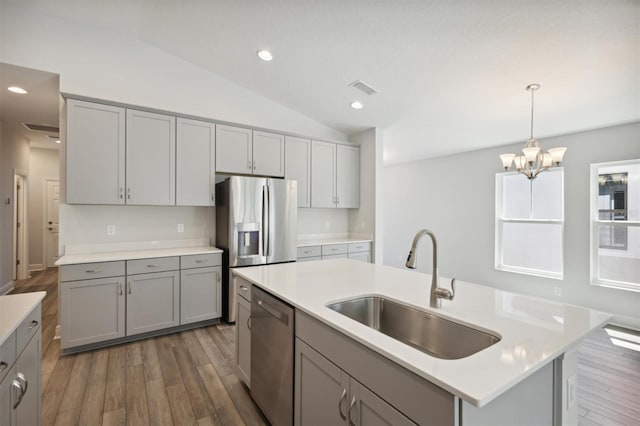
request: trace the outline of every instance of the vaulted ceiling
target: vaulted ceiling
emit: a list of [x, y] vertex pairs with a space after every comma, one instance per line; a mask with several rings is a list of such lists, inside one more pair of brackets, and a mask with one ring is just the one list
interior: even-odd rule
[[[300, 112], [347, 135], [373, 126], [384, 129], [384, 155], [386, 164], [437, 156], [525, 140], [529, 131], [529, 96], [524, 87], [536, 81], [543, 87], [537, 94], [535, 134], [540, 137], [562, 134], [640, 120], [640, 0], [547, 1], [470, 1], [290, 0], [198, 1], [194, 0], [60, 1], [29, 0], [47, 13], [112, 30], [143, 41]], [[381, 92], [369, 97], [348, 85], [359, 78]], [[263, 48], [271, 50], [275, 59], [268, 64], [257, 59], [256, 51]], [[352, 110], [348, 104], [357, 99], [365, 105], [361, 111]]]

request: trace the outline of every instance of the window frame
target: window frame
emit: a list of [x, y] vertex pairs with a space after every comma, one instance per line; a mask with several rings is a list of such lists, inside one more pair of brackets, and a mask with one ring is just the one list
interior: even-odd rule
[[[590, 165], [590, 226], [590, 284], [597, 286], [624, 290], [636, 292], [640, 292], [640, 283], [636, 283], [600, 278], [599, 273], [598, 260], [599, 246], [598, 229], [600, 225], [623, 226], [628, 229], [634, 227], [640, 227], [640, 221], [626, 220], [603, 220], [599, 219], [599, 208], [598, 204], [599, 188], [599, 169], [605, 167], [612, 167], [623, 166], [633, 164], [640, 164], [640, 159], [631, 159], [611, 162], [594, 163]], [[604, 248], [608, 250], [617, 250], [612, 248]]]
[[[524, 180], [526, 177], [516, 171], [502, 172], [495, 173], [495, 223], [494, 266], [496, 270], [515, 273], [559, 280], [564, 280], [564, 270], [565, 232], [564, 228], [565, 220], [565, 210], [564, 171], [564, 167], [557, 167], [544, 172], [547, 173], [561, 173], [562, 190], [561, 211], [562, 219], [522, 219], [502, 218], [503, 207], [502, 202], [503, 198], [502, 185], [504, 176], [511, 175], [520, 175]], [[503, 235], [503, 223], [553, 224], [560, 225], [561, 240], [560, 261], [560, 270], [559, 272], [507, 265], [503, 263], [503, 249], [502, 245]]]

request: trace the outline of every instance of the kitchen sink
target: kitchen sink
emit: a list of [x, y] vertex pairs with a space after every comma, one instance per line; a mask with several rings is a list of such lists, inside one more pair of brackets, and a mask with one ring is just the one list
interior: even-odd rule
[[445, 319], [435, 314], [419, 310], [382, 297], [368, 296], [348, 300], [327, 305], [331, 309], [380, 332], [430, 355], [442, 359], [458, 359], [466, 357], [478, 352], [500, 341], [500, 337], [496, 334], [483, 331]]

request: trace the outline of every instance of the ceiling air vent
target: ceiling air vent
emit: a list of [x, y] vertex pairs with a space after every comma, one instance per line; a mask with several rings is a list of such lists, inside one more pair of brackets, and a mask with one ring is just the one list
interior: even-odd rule
[[46, 125], [33, 124], [27, 123], [23, 123], [23, 124], [28, 130], [33, 131], [37, 131], [51, 133], [59, 133], [59, 128], [57, 127]]
[[378, 90], [375, 89], [363, 81], [357, 80], [353, 82], [349, 85], [349, 86], [357, 89], [367, 94], [368, 95], [373, 95], [379, 93]]

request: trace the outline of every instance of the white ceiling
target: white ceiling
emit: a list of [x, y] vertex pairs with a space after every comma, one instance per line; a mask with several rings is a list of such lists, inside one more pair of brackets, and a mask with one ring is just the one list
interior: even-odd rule
[[[59, 149], [59, 145], [49, 135], [54, 136], [58, 133], [31, 131], [22, 125], [26, 123], [59, 127], [59, 75], [9, 64], [0, 63], [0, 120], [20, 133], [29, 140], [32, 147], [52, 149]], [[11, 86], [17, 86], [25, 89], [28, 93], [23, 95], [11, 93], [6, 89]]]
[[[525, 140], [529, 133], [529, 97], [523, 88], [534, 81], [543, 85], [536, 98], [536, 136], [543, 137], [640, 120], [640, 0], [544, 1], [467, 1], [297, 0], [259, 1], [195, 0], [63, 1], [31, 0], [31, 5], [63, 18], [109, 29], [141, 40], [265, 96], [347, 134], [374, 126], [384, 129], [385, 164], [449, 154]], [[360, 78], [381, 92], [368, 97], [347, 85]], [[271, 50], [275, 58], [270, 64], [259, 61], [254, 53], [263, 47]], [[362, 111], [352, 110], [348, 104], [358, 98], [366, 105]]]

